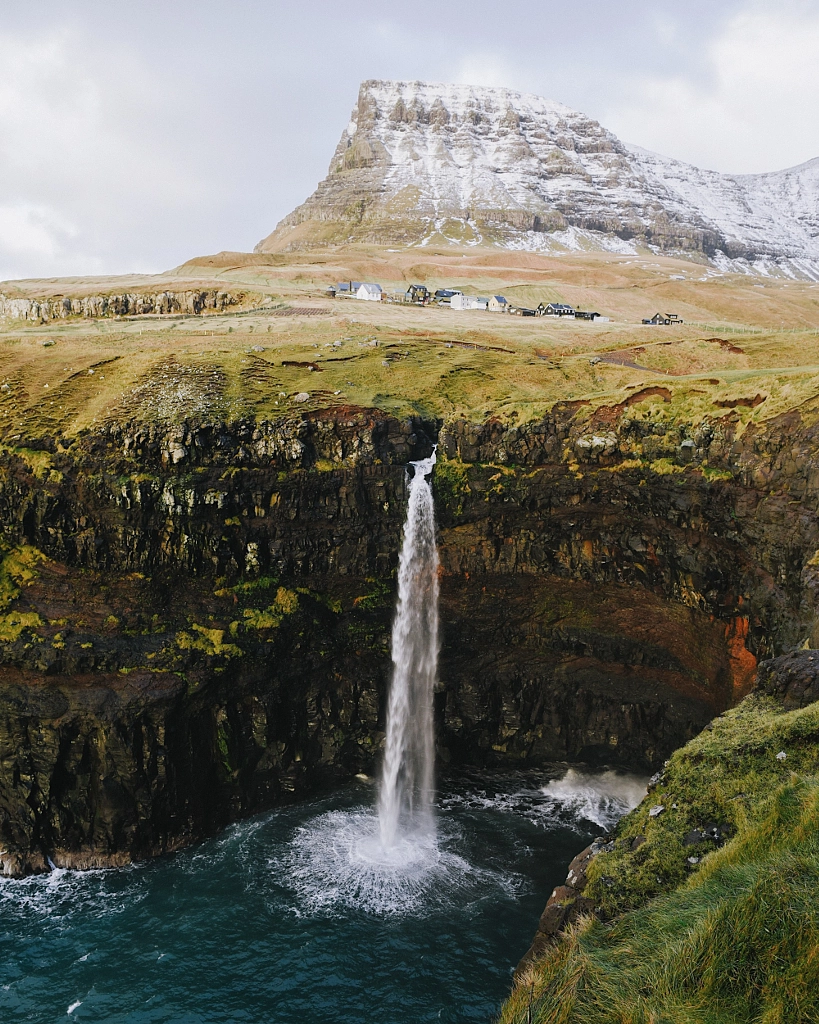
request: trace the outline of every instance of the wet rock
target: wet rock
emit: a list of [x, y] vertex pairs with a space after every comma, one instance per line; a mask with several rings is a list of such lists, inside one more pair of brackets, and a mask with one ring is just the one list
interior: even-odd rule
[[787, 711], [802, 708], [819, 699], [819, 650], [800, 650], [760, 663], [757, 686], [760, 692], [779, 698]]
[[[775, 461], [798, 441], [809, 454], [816, 449], [814, 429], [788, 423], [756, 429], [730, 457], [735, 477], [714, 483], [695, 471], [647, 479], [643, 468], [614, 468], [621, 451], [602, 452], [578, 474], [566, 462], [579, 437], [605, 437], [610, 427], [590, 425], [583, 404], [557, 407], [537, 422], [522, 425], [405, 419], [354, 407], [291, 411], [277, 421], [118, 420], [83, 435], [66, 450], [55, 438], [27, 439], [21, 449], [49, 452], [56, 473], [43, 481], [19, 452], [0, 452], [0, 518], [8, 543], [32, 544], [49, 556], [54, 573], [40, 595], [47, 605], [91, 573], [107, 588], [118, 573], [177, 581], [170, 590], [182, 615], [226, 615], [212, 604], [217, 579], [276, 577], [323, 593], [342, 581], [391, 580], [406, 502], [406, 461], [427, 455], [437, 435], [454, 466], [442, 459], [434, 480], [441, 538], [442, 684], [435, 697], [440, 742], [452, 764], [520, 764], [580, 758], [653, 767], [735, 699], [753, 673], [755, 656], [804, 636], [819, 590], [811, 561], [819, 546], [815, 502], [790, 498], [797, 481], [808, 497], [819, 495], [819, 478], [800, 455], [798, 477], [784, 476]], [[103, 674], [134, 681], [134, 659], [158, 652], [133, 634], [106, 633], [105, 616], [54, 643], [55, 625], [2, 645], [0, 697], [9, 703], [0, 743], [15, 756], [1, 765], [0, 799], [23, 850], [54, 849], [79, 856], [165, 849], [317, 786], [321, 772], [371, 771], [378, 748], [388, 656], [389, 600], [368, 625], [339, 612], [338, 626], [308, 624], [279, 645], [262, 641], [227, 668], [195, 650], [183, 667], [192, 692], [176, 696], [165, 720], [159, 686], [127, 699]], [[762, 670], [763, 683], [798, 707], [814, 698], [813, 652], [801, 651], [788, 662], [793, 672]], [[109, 748], [120, 768], [108, 781], [102, 761], [83, 775], [83, 756], [120, 729], [127, 748]], [[711, 435], [727, 460], [736, 440], [731, 423], [718, 423]], [[144, 764], [175, 783], [136, 785], [138, 748]], [[97, 833], [90, 829], [102, 791], [115, 809]], [[231, 644], [230, 626], [244, 617], [233, 609], [212, 628]], [[65, 728], [44, 704], [46, 690], [64, 703]], [[296, 735], [305, 748], [283, 754], [277, 745]], [[196, 781], [185, 742], [201, 753]], [[188, 605], [199, 585], [209, 592], [201, 607]], [[368, 593], [364, 582], [346, 594], [349, 604]], [[42, 622], [58, 621], [64, 612], [43, 607]], [[261, 702], [266, 713], [246, 712], [243, 700]], [[582, 865], [573, 865], [571, 884], [583, 885]], [[26, 737], [13, 730], [22, 716], [30, 723]], [[326, 662], [311, 664], [316, 651], [332, 651]], [[633, 437], [611, 428], [620, 447]], [[229, 735], [230, 773], [221, 759]], [[753, 488], [764, 470], [765, 493]]]
[[525, 970], [563, 930], [566, 926], [574, 923], [582, 917], [597, 912], [594, 901], [582, 895], [586, 885], [586, 871], [593, 858], [600, 853], [613, 848], [613, 842], [601, 836], [575, 857], [569, 866], [566, 883], [554, 889], [541, 916], [533, 943], [516, 968], [515, 977], [520, 977]]

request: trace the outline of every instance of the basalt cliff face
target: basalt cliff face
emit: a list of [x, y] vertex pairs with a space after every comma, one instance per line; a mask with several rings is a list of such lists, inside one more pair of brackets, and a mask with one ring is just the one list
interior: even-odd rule
[[0, 292], [0, 315], [13, 319], [36, 322], [57, 320], [80, 316], [92, 318], [154, 315], [185, 313], [198, 315], [207, 312], [220, 312], [255, 301], [260, 302], [262, 297], [241, 292], [234, 293], [218, 289], [190, 289], [183, 291], [135, 291], [118, 294], [104, 294], [58, 295], [37, 298]]
[[765, 273], [777, 268], [814, 279], [819, 275], [819, 159], [788, 170], [759, 175], [730, 175], [709, 171], [626, 144], [594, 120], [559, 103], [506, 89], [407, 82], [365, 81], [326, 175], [314, 193], [256, 247], [261, 252], [353, 241], [403, 245], [424, 243], [493, 244], [530, 250], [588, 247], [629, 253], [638, 243], [662, 251], [700, 253], [725, 265], [754, 266]]
[[532, 424], [400, 421], [375, 410], [345, 408], [272, 422], [188, 423], [178, 427], [118, 423], [83, 435], [67, 448], [47, 440], [34, 449], [4, 450], [0, 467], [0, 518], [4, 529], [0, 578], [0, 859], [5, 873], [22, 874], [56, 865], [115, 864], [169, 850], [215, 831], [230, 821], [377, 766], [383, 734], [394, 572], [405, 510], [408, 461], [440, 444], [434, 484], [440, 526], [442, 647], [435, 711], [443, 764], [535, 764], [561, 759], [653, 766], [748, 691], [758, 659], [799, 643], [813, 628], [819, 542], [817, 452], [819, 433], [796, 413], [738, 435], [731, 413], [695, 431], [640, 432], [623, 406], [587, 414], [569, 402]]

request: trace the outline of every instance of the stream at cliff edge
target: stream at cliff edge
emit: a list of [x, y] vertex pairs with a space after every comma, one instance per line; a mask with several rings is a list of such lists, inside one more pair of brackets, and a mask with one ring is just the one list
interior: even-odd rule
[[361, 781], [329, 797], [269, 812], [231, 827], [215, 839], [172, 856], [125, 869], [81, 873], [62, 871], [24, 880], [0, 882], [0, 1019], [6, 1022], [92, 1021], [169, 1024], [297, 1024], [407, 1024], [490, 1021], [510, 987], [511, 971], [528, 946], [551, 888], [563, 881], [570, 859], [643, 796], [646, 780], [613, 772], [587, 774], [563, 767], [552, 771], [453, 777], [442, 783], [437, 806], [439, 841], [431, 862], [386, 878], [355, 861], [356, 837], [372, 825], [373, 786]]

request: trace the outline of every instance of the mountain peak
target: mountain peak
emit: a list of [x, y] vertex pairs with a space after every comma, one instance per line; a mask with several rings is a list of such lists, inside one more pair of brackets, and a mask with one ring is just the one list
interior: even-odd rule
[[819, 277], [819, 177], [816, 160], [788, 171], [764, 175], [721, 175], [626, 144], [595, 120], [559, 102], [505, 88], [372, 79], [361, 83], [358, 99], [323, 180], [313, 194], [256, 247], [259, 252], [353, 242], [410, 245], [438, 244], [489, 245], [538, 250], [577, 246], [635, 252], [639, 247], [756, 264], [758, 269], [786, 263], [790, 271]]

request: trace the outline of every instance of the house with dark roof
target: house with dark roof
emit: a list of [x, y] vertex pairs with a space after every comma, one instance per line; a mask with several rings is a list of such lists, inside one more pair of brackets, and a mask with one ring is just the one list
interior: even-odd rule
[[643, 318], [642, 323], [648, 325], [661, 325], [682, 324], [684, 321], [675, 314], [656, 312], [652, 318]]
[[425, 285], [410, 285], [406, 291], [406, 301], [410, 303], [425, 304], [430, 300], [430, 294]]
[[498, 312], [508, 312], [509, 304], [505, 297], [498, 295], [490, 297], [487, 308], [491, 311]]
[[545, 305], [542, 303], [538, 306], [537, 311], [538, 315], [561, 316], [574, 316], [575, 312], [574, 308], [567, 304], [551, 302]]

